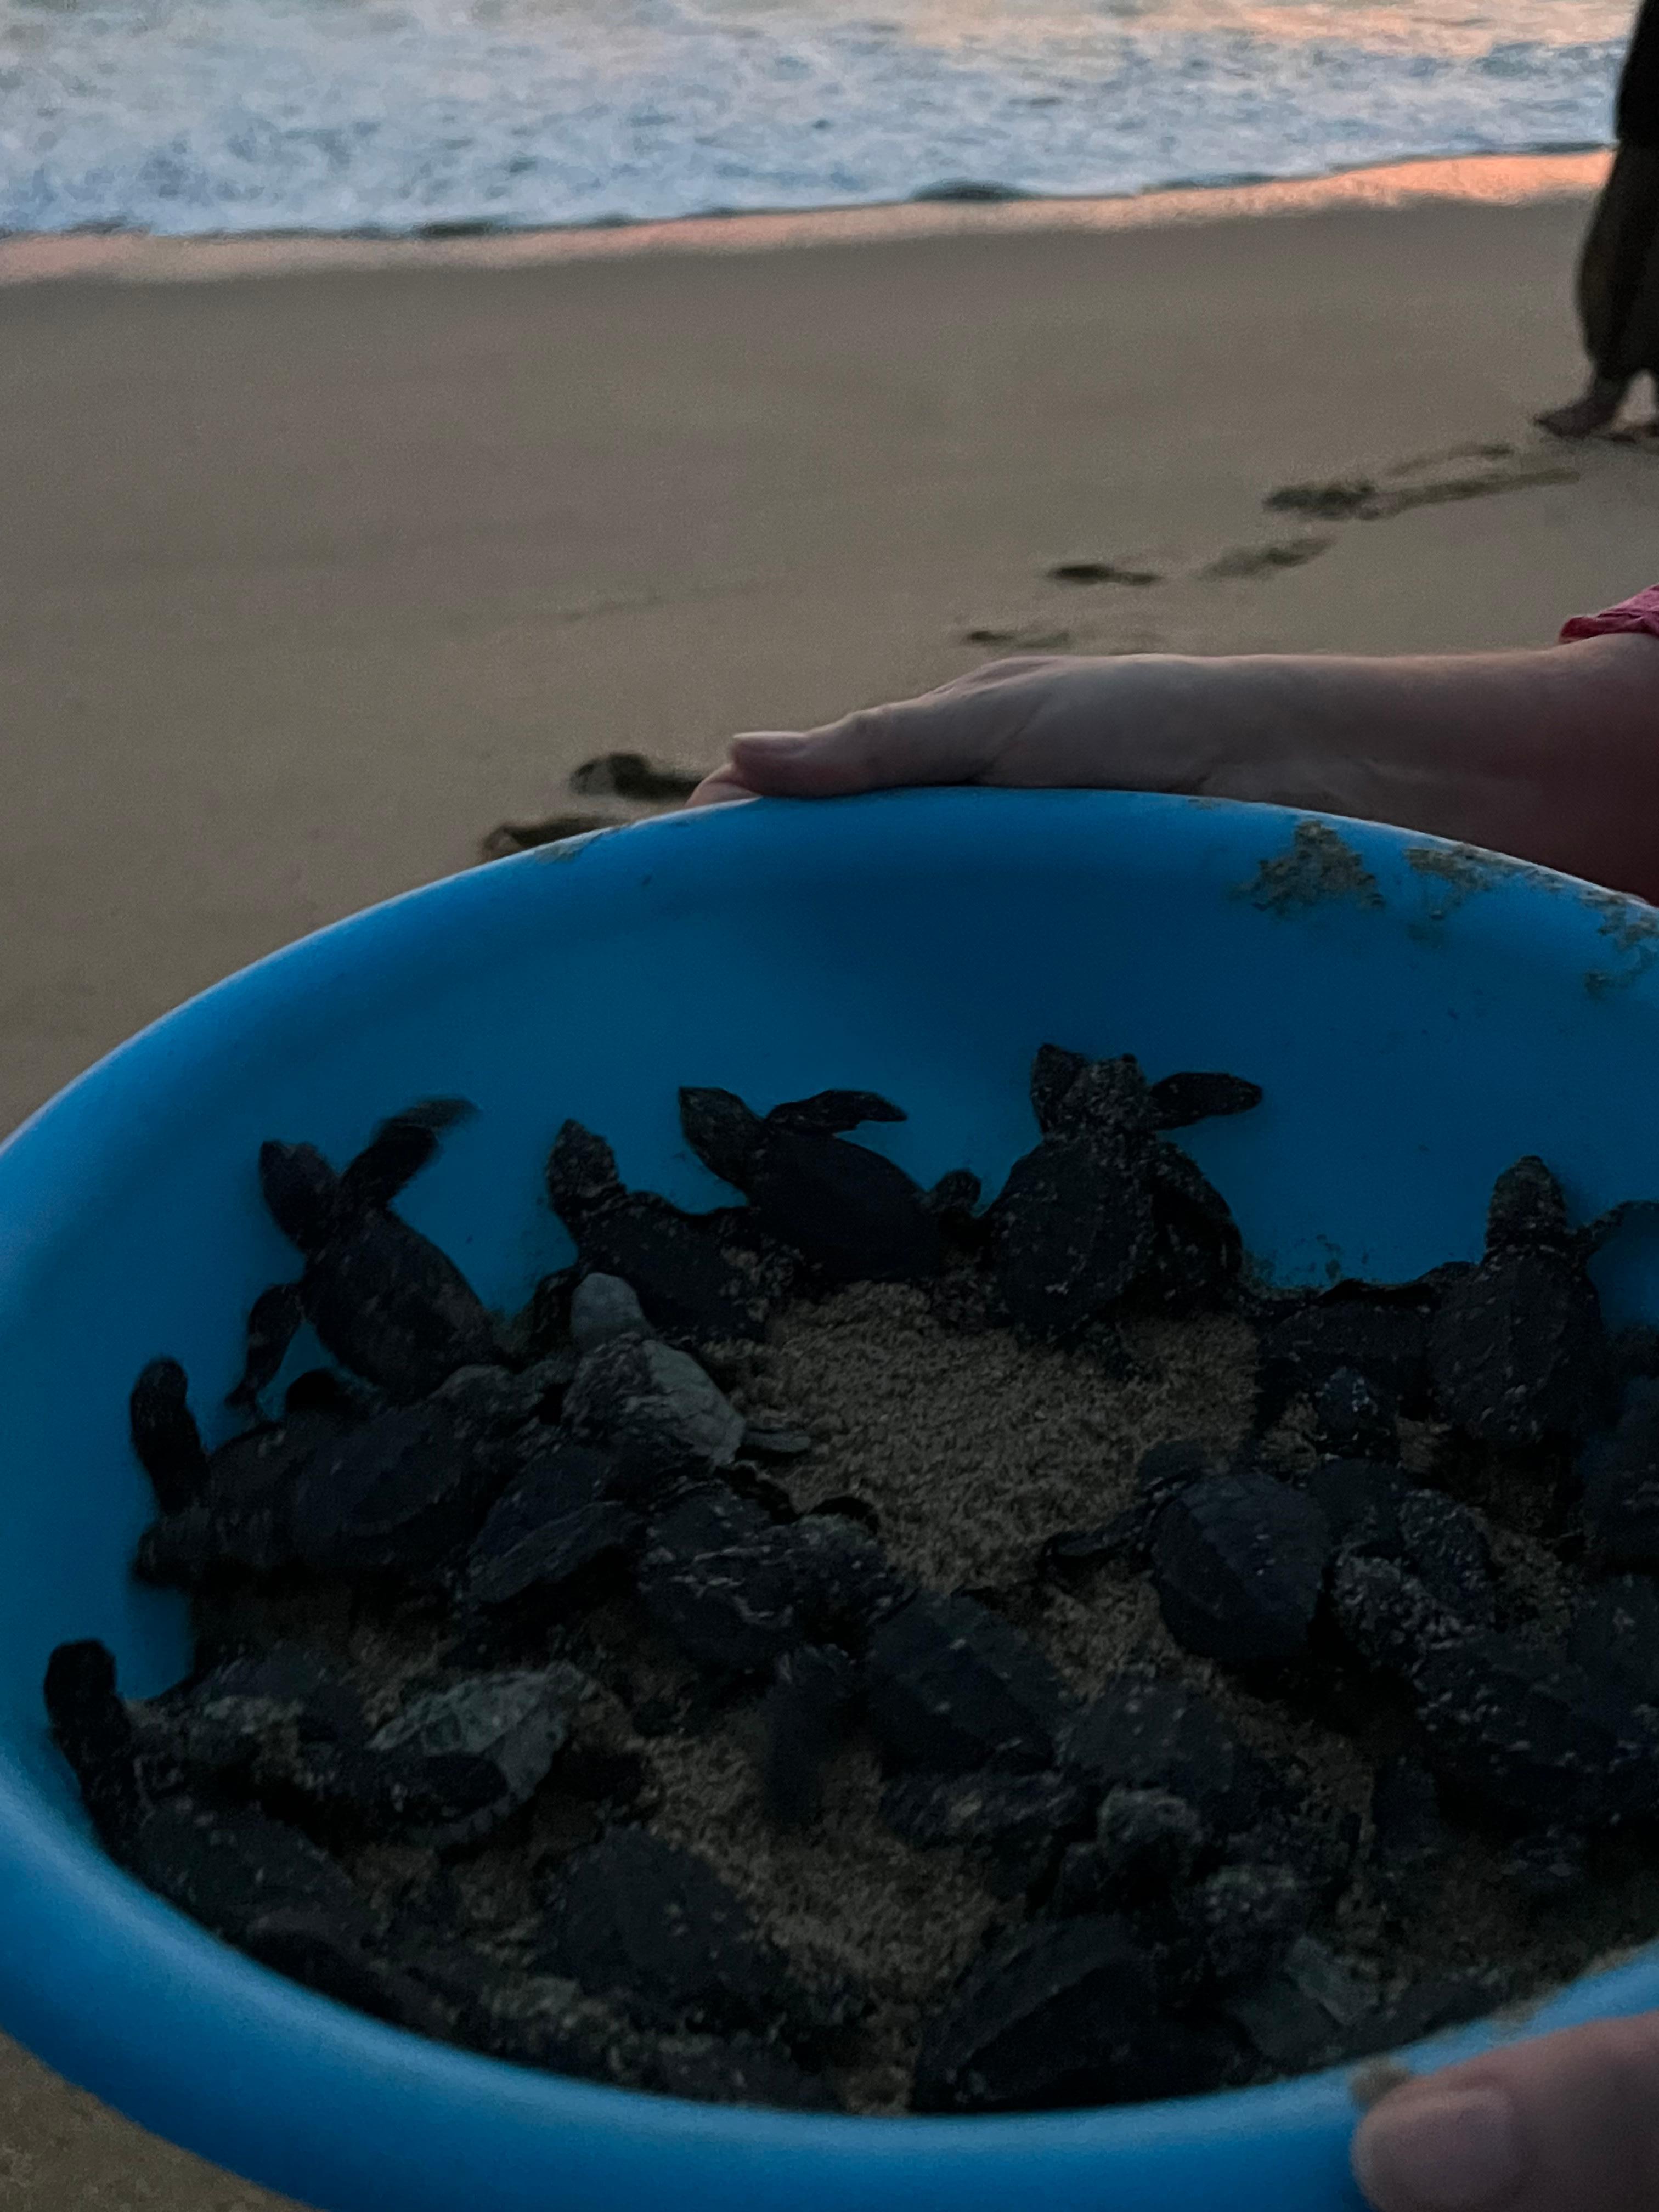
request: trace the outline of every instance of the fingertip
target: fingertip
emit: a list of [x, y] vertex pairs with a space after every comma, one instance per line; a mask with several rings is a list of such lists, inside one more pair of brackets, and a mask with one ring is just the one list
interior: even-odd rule
[[748, 786], [738, 781], [727, 765], [705, 777], [684, 802], [686, 810], [724, 805], [751, 798], [757, 795]]
[[1450, 2081], [1410, 2086], [1383, 2099], [1361, 2123], [1350, 2154], [1354, 2178], [1370, 2203], [1380, 2212], [1495, 2212], [1511, 2201], [1526, 2176], [1526, 2162], [1516, 2113], [1511, 2099], [1496, 2084], [1456, 2085]]
[[1351, 2156], [1355, 2179], [1376, 2212], [1653, 2212], [1659, 2201], [1659, 2013], [1589, 2023], [1501, 2047], [1391, 2091], [1370, 2109], [1355, 2133]]
[[790, 770], [811, 749], [809, 738], [797, 732], [747, 732], [733, 738], [729, 747], [729, 771], [752, 792], [793, 789]]

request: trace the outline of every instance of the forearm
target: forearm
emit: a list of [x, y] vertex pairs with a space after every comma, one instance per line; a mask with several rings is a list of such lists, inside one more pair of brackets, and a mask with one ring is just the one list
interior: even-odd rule
[[1169, 696], [1171, 753], [1203, 763], [1190, 784], [1212, 795], [1265, 800], [1385, 821], [1493, 848], [1659, 900], [1659, 639], [1626, 634], [1528, 653], [1425, 659], [1366, 659], [1316, 656], [1264, 656], [1186, 660]]

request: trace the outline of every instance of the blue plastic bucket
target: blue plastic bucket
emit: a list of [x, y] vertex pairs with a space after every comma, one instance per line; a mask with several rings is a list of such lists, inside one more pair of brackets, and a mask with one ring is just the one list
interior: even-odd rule
[[[763, 1104], [832, 1085], [879, 1088], [909, 1109], [907, 1124], [860, 1132], [926, 1181], [966, 1163], [992, 1187], [1031, 1137], [1026, 1073], [1039, 1043], [1139, 1055], [1150, 1073], [1219, 1066], [1266, 1086], [1260, 1111], [1191, 1132], [1191, 1150], [1233, 1200], [1249, 1246], [1285, 1279], [1406, 1274], [1477, 1248], [1492, 1179], [1522, 1151], [1547, 1156], [1580, 1213], [1659, 1188], [1659, 914], [1568, 879], [1394, 831], [1231, 805], [1129, 795], [957, 792], [736, 807], [587, 838], [450, 880], [349, 921], [262, 963], [170, 1016], [73, 1085], [0, 1150], [0, 1452], [6, 1538], [0, 1620], [0, 2024], [56, 2068], [159, 2133], [328, 2212], [1000, 2212], [1026, 2201], [1120, 2212], [1318, 2212], [1355, 2203], [1346, 2172], [1354, 2106], [1343, 2075], [1154, 2107], [1006, 2119], [872, 2121], [708, 2107], [597, 2088], [481, 2059], [381, 2027], [250, 1965], [117, 1872], [93, 1844], [42, 1721], [40, 1680], [54, 1643], [96, 1635], [114, 1646], [130, 1692], [159, 1691], [186, 1662], [183, 1605], [130, 1583], [127, 1565], [150, 1504], [125, 1438], [125, 1395], [146, 1358], [179, 1355], [207, 1408], [234, 1378], [248, 1302], [294, 1263], [258, 1204], [253, 1160], [264, 1137], [309, 1138], [343, 1158], [385, 1112], [422, 1095], [463, 1093], [482, 1109], [407, 1194], [407, 1214], [453, 1253], [489, 1300], [511, 1308], [568, 1251], [540, 1175], [555, 1127], [573, 1114], [613, 1138], [624, 1176], [698, 1206], [726, 1195], [683, 1148], [674, 1109], [679, 1083], [724, 1085]], [[1528, 2021], [1527, 2032], [1659, 2004], [1659, 1966], [1642, 1961], [1579, 1984]], [[1624, 1237], [1601, 1271], [1610, 1313], [1659, 1312], [1656, 1251]], [[1437, 2057], [1480, 2049], [1491, 2031], [1467, 2030], [1429, 2047]]]

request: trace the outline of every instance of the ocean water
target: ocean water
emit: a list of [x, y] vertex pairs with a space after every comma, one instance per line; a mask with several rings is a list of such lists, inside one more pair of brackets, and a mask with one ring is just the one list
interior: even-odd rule
[[1306, 176], [1400, 157], [1579, 148], [1603, 143], [1630, 7], [1601, 0], [0, 0], [0, 232], [119, 226], [173, 234], [420, 229], [428, 226], [561, 224], [894, 201], [963, 185], [1038, 194], [1119, 193], [1170, 185]]

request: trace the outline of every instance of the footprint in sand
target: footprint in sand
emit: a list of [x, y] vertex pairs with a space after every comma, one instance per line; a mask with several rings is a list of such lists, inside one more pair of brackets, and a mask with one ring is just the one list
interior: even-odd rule
[[1261, 578], [1298, 567], [1316, 558], [1335, 542], [1332, 537], [1322, 535], [1309, 535], [1252, 547], [1238, 548], [1224, 553], [1198, 572], [1201, 578], [1211, 579]]
[[[1395, 465], [1378, 477], [1354, 477], [1276, 488], [1264, 500], [1266, 508], [1327, 520], [1388, 519], [1419, 506], [1466, 501], [1541, 485], [1577, 482], [1579, 471], [1562, 464], [1514, 455], [1514, 450], [1484, 447], [1458, 448]], [[1421, 469], [1465, 458], [1501, 459], [1507, 453], [1511, 464], [1466, 473], [1438, 476], [1417, 483], [1397, 481]]]
[[980, 627], [961, 632], [958, 641], [964, 645], [995, 647], [1023, 653], [1057, 652], [1068, 650], [1073, 642], [1073, 633], [1066, 629], [1029, 626], [1022, 628]]
[[1051, 580], [1077, 585], [1114, 584], [1133, 586], [1147, 586], [1164, 580], [1159, 573], [1107, 562], [1085, 560], [1063, 562], [1052, 567], [1045, 573]]
[[568, 777], [569, 789], [583, 797], [611, 797], [632, 805], [633, 811], [560, 813], [536, 822], [499, 823], [478, 842], [479, 860], [488, 862], [601, 830], [619, 827], [678, 807], [701, 782], [703, 771], [630, 751], [612, 751], [584, 761]]
[[488, 862], [600, 830], [620, 826], [621, 817], [604, 815], [575, 813], [552, 817], [535, 823], [507, 823], [499, 824], [480, 838], [478, 848], [479, 860]]
[[579, 764], [568, 779], [570, 790], [581, 796], [614, 796], [635, 801], [665, 801], [686, 799], [702, 779], [700, 770], [653, 759], [637, 752], [613, 750]]

